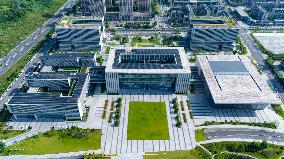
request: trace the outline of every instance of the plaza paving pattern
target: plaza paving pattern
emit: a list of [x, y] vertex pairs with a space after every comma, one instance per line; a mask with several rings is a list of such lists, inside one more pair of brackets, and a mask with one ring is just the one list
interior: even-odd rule
[[254, 123], [261, 122], [270, 122], [282, 120], [281, 119], [272, 109], [268, 107], [263, 110], [240, 109], [217, 109], [212, 106], [209, 101], [205, 90], [203, 86], [204, 85], [197, 85], [196, 88], [195, 93], [189, 95], [189, 99], [191, 104], [192, 111], [194, 116], [194, 124], [196, 125], [200, 125], [204, 123], [206, 121], [210, 121], [225, 122], [225, 120], [229, 122], [231, 121], [248, 122], [256, 122]]
[[[182, 127], [177, 129], [176, 124], [175, 115], [172, 109], [173, 105], [168, 103], [175, 97], [177, 97], [178, 101], [182, 100], [185, 104], [188, 96], [179, 95], [175, 95], [169, 94], [165, 95], [161, 94], [157, 95], [144, 94], [136, 95], [125, 94], [120, 96], [113, 95], [106, 96], [109, 101], [108, 110], [110, 107], [111, 101], [115, 100], [119, 97], [122, 97], [122, 103], [121, 112], [120, 123], [119, 127], [114, 127], [113, 122], [109, 124], [107, 120], [103, 120], [102, 133], [103, 131], [102, 144], [102, 152], [106, 154], [117, 154], [130, 153], [149, 152], [162, 151], [183, 150], [192, 149], [196, 146], [195, 143], [194, 131], [193, 122], [189, 116], [189, 112], [186, 107], [184, 112], [185, 112], [187, 117], [188, 123], [184, 123], [182, 119]], [[127, 130], [128, 120], [129, 102], [131, 101], [136, 101], [159, 102], [165, 102], [166, 106], [168, 125], [170, 136], [170, 140], [127, 140]], [[109, 114], [109, 110], [108, 111], [106, 119], [108, 119]], [[182, 117], [182, 114], [179, 115]], [[181, 107], [180, 112], [181, 114]]]

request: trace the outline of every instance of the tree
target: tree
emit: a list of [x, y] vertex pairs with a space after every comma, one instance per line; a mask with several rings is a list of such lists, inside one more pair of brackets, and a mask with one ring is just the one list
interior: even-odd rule
[[126, 36], [122, 38], [121, 43], [124, 44], [128, 43], [129, 42], [129, 38]]
[[120, 41], [121, 37], [121, 36], [116, 33], [115, 34], [113, 38], [114, 40], [119, 41]]
[[109, 22], [105, 22], [105, 28], [108, 29], [109, 29]]
[[5, 149], [5, 144], [2, 142], [0, 142], [0, 153], [2, 153]]
[[110, 50], [110, 49], [109, 45], [106, 49], [105, 53], [108, 54], [109, 54]]
[[105, 59], [101, 56], [103, 55], [99, 55], [96, 59], [96, 62], [100, 64], [100, 66], [101, 66], [104, 60]]

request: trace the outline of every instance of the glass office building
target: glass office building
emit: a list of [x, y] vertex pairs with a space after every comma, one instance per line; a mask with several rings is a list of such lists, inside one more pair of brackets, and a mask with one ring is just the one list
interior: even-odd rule
[[110, 93], [118, 93], [122, 89], [160, 90], [173, 91], [177, 93], [186, 93], [188, 88], [190, 77], [190, 71], [188, 62], [186, 58], [185, 53], [183, 48], [171, 47], [163, 47], [159, 48], [116, 48], [111, 50], [108, 60], [106, 68], [106, 81], [107, 91]]

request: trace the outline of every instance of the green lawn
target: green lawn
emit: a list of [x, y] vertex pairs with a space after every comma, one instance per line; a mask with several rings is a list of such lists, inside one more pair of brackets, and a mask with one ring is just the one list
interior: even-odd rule
[[168, 140], [170, 139], [169, 135], [167, 117], [166, 110], [166, 106], [164, 102], [130, 102], [129, 105], [129, 111], [127, 137], [128, 140]]
[[[101, 130], [90, 129], [86, 129], [72, 128], [73, 129], [57, 130], [52, 130], [48, 132], [44, 133], [32, 138], [30, 138], [19, 143], [6, 148], [3, 154], [6, 155], [10, 153], [14, 155], [20, 155], [43, 154], [49, 154], [69, 152], [73, 152], [100, 149], [101, 141]], [[17, 149], [17, 151], [14, 150]]]
[[0, 133], [0, 140], [3, 139], [7, 139], [12, 138], [19, 135], [28, 132], [24, 130], [1, 130]]
[[208, 139], [204, 134], [204, 129], [199, 129], [195, 130], [195, 138], [197, 142], [208, 140]]
[[160, 40], [158, 39], [153, 40], [147, 39], [141, 39], [141, 41], [137, 40], [138, 39], [133, 39], [132, 43], [131, 41], [131, 46], [134, 47], [137, 45], [140, 47], [154, 47], [156, 45], [160, 45]]
[[177, 151], [159, 152], [147, 153], [142, 157], [145, 159], [209, 159], [211, 158], [204, 150], [199, 147], [196, 147], [196, 148], [192, 150]]

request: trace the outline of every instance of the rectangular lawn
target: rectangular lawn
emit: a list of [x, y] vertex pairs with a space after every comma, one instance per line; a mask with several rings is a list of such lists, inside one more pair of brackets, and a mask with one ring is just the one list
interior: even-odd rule
[[170, 139], [169, 135], [167, 117], [166, 110], [166, 106], [164, 102], [130, 102], [129, 105], [129, 109], [127, 137], [128, 140], [168, 140]]

